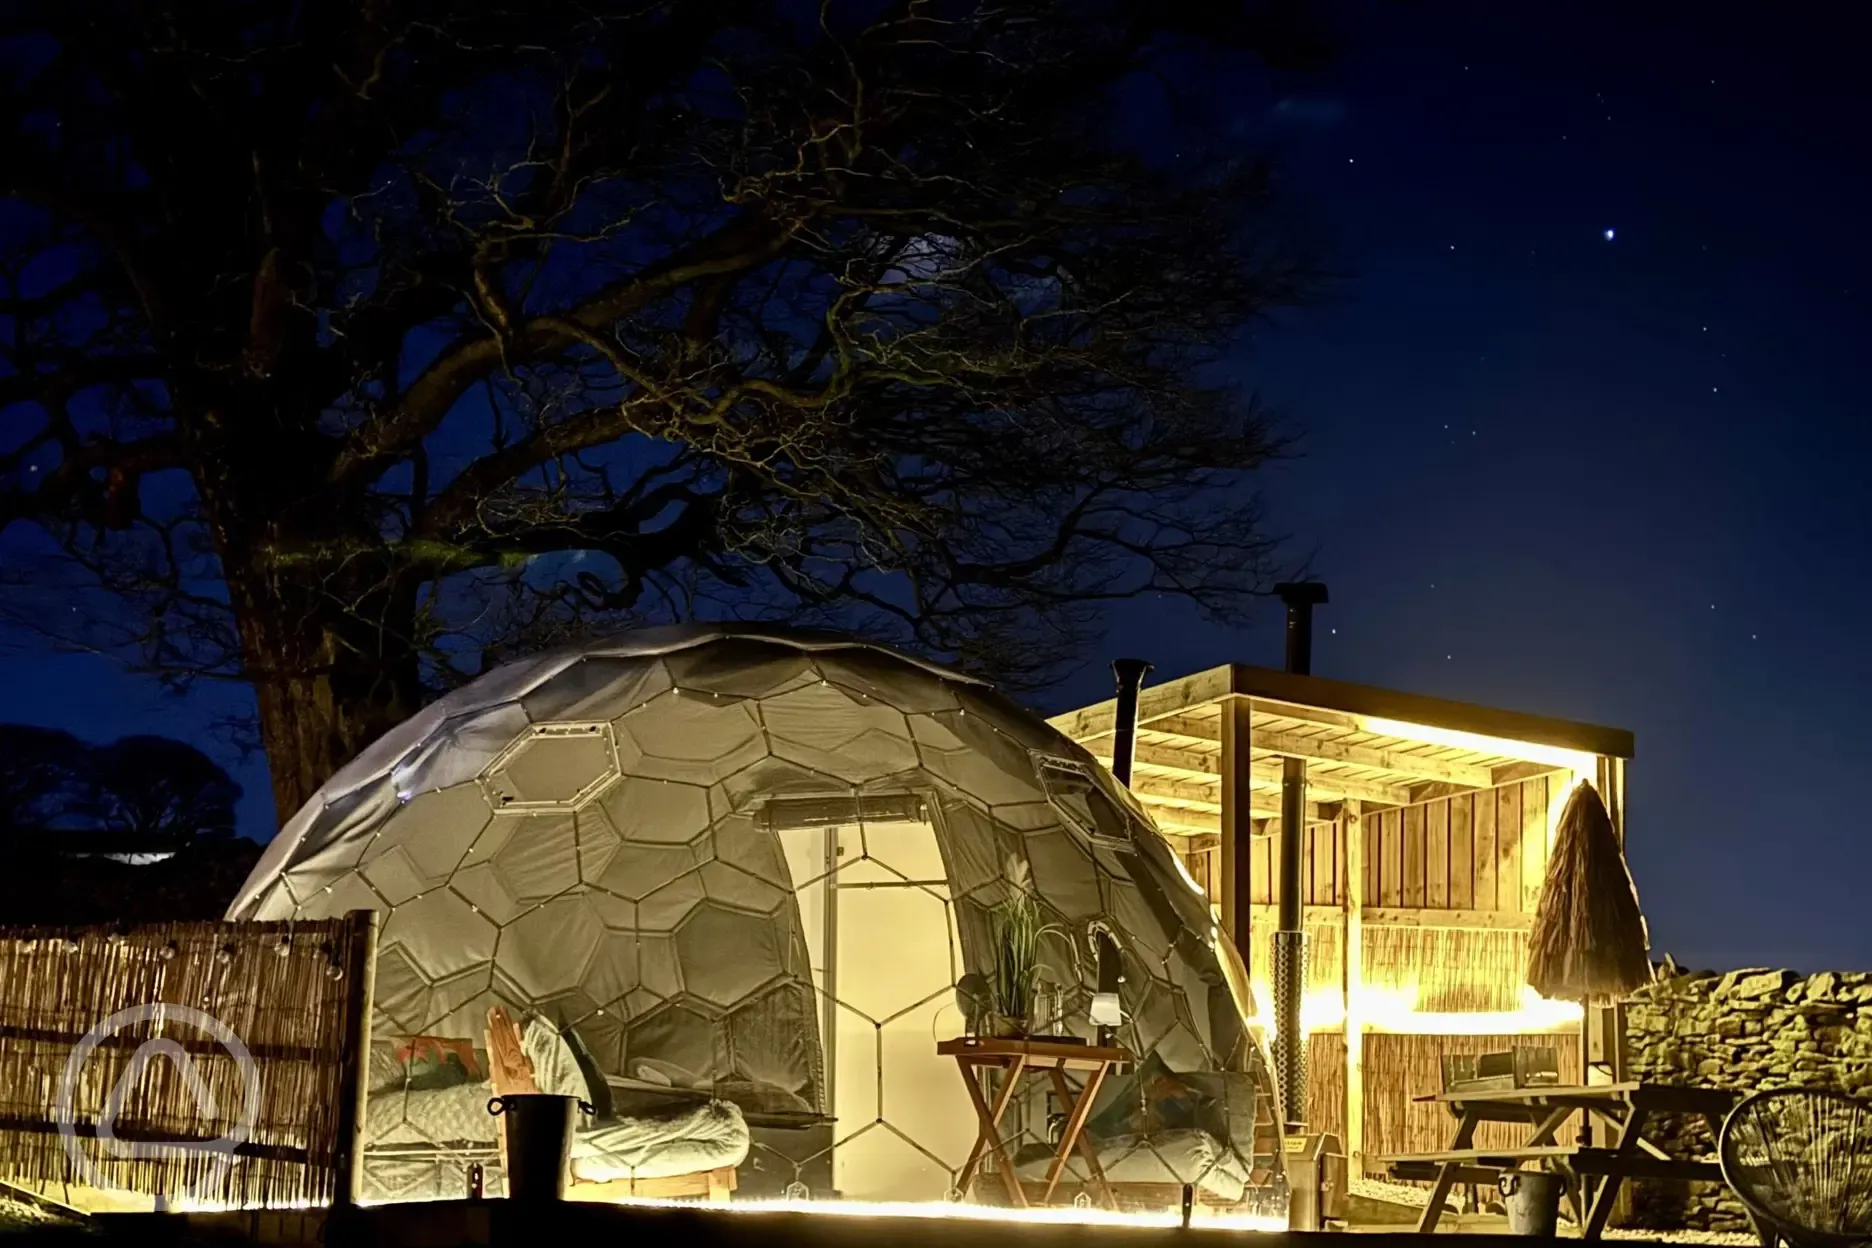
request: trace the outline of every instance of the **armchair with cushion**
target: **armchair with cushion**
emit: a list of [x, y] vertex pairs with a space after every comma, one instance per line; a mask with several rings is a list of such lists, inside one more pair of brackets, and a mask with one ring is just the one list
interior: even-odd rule
[[365, 1163], [367, 1193], [374, 1199], [454, 1199], [463, 1195], [468, 1167], [480, 1163], [493, 1177], [500, 1171], [500, 1121], [487, 1111], [492, 1096], [534, 1091], [573, 1096], [595, 1107], [593, 1116], [580, 1118], [572, 1149], [572, 1199], [605, 1200], [631, 1196], [728, 1198], [751, 1143], [747, 1122], [735, 1104], [698, 1093], [630, 1103], [592, 1068], [577, 1041], [537, 1014], [520, 1025], [499, 1007], [490, 1011], [485, 1050], [457, 1038], [408, 1037], [373, 1046], [373, 1075], [366, 1120]]

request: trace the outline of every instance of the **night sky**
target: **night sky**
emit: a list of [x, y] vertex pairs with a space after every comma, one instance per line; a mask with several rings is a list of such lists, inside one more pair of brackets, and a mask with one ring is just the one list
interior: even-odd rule
[[[1637, 736], [1628, 825], [1630, 858], [1658, 952], [1691, 966], [1872, 967], [1872, 823], [1861, 810], [1872, 794], [1861, 734], [1872, 689], [1872, 654], [1860, 638], [1871, 608], [1866, 349], [1872, 207], [1864, 126], [1871, 112], [1858, 45], [1821, 4], [1789, 19], [1783, 7], [1375, 4], [1347, 9], [1345, 57], [1329, 76], [1239, 95], [1238, 134], [1280, 154], [1297, 213], [1324, 226], [1343, 283], [1323, 306], [1264, 331], [1240, 372], [1304, 434], [1301, 456], [1264, 475], [1271, 519], [1334, 594], [1321, 613], [1314, 668], [1321, 675], [1630, 728]], [[97, 659], [0, 653], [0, 719], [56, 724], [97, 740], [144, 731], [190, 737], [230, 766], [247, 788], [243, 827], [264, 839], [273, 826], [263, 761], [238, 759], [208, 734], [211, 721], [244, 705], [243, 689], [207, 688], [179, 701]], [[1280, 664], [1278, 608], [1247, 634], [1211, 627], [1166, 602], [1116, 610], [1108, 650], [1152, 659], [1159, 680], [1228, 661]], [[1098, 661], [1041, 702], [1048, 713], [1109, 696], [1109, 676]]]

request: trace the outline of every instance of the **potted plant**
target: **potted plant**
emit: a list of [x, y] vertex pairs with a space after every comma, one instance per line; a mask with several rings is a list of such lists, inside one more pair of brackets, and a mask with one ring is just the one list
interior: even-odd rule
[[1005, 874], [1009, 895], [990, 911], [991, 957], [987, 991], [986, 1033], [1010, 1039], [1030, 1034], [1039, 979], [1044, 970], [1040, 960], [1040, 944], [1049, 936], [1063, 936], [1058, 926], [1043, 923], [1026, 861], [1010, 857]]

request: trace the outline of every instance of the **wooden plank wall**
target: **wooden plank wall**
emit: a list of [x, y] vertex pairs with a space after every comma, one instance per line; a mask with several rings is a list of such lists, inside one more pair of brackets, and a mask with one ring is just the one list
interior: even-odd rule
[[[1344, 898], [1341, 883], [1343, 872], [1343, 833], [1338, 823], [1319, 823], [1308, 825], [1303, 860], [1304, 905], [1338, 906], [1343, 904]], [[1251, 904], [1268, 905], [1277, 903], [1279, 819], [1267, 822], [1268, 834], [1255, 838], [1251, 845], [1252, 881]]]
[[1535, 907], [1547, 865], [1548, 802], [1553, 776], [1540, 776], [1490, 789], [1461, 793], [1404, 807], [1368, 811], [1365, 817], [1365, 900], [1369, 907], [1531, 913]]
[[[1365, 905], [1382, 908], [1492, 911], [1531, 914], [1544, 876], [1547, 858], [1548, 802], [1560, 792], [1557, 772], [1482, 790], [1435, 798], [1404, 807], [1366, 809]], [[1317, 823], [1306, 829], [1303, 905], [1334, 906], [1343, 905], [1343, 830], [1338, 823]], [[1270, 905], [1278, 901], [1278, 820], [1270, 820], [1265, 834], [1251, 842], [1252, 880], [1251, 904]], [[1192, 838], [1183, 855], [1193, 877], [1214, 897], [1219, 895], [1219, 855], [1210, 837]]]
[[[1547, 1045], [1555, 1048], [1560, 1070], [1578, 1070], [1578, 1033], [1510, 1036], [1407, 1035], [1371, 1033], [1364, 1038], [1364, 1155], [1368, 1158], [1397, 1153], [1440, 1150], [1449, 1146], [1455, 1123], [1445, 1106], [1416, 1102], [1415, 1097], [1433, 1094], [1441, 1088], [1441, 1056], [1501, 1051], [1519, 1045]], [[1532, 1128], [1507, 1124], [1483, 1124], [1476, 1133], [1478, 1147], [1502, 1147], [1524, 1142]], [[1375, 1172], [1381, 1168], [1367, 1162], [1367, 1169]]]

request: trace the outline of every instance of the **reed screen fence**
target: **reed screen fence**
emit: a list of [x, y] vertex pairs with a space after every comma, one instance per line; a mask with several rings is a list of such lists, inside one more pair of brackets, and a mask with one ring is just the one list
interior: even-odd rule
[[372, 916], [360, 912], [341, 919], [292, 923], [173, 923], [130, 927], [0, 928], [0, 1178], [82, 1203], [85, 1190], [117, 1190], [174, 1204], [242, 1208], [329, 1204], [342, 1192], [355, 1134], [355, 1116], [344, 1108], [355, 1095], [357, 1012], [367, 1009]]

